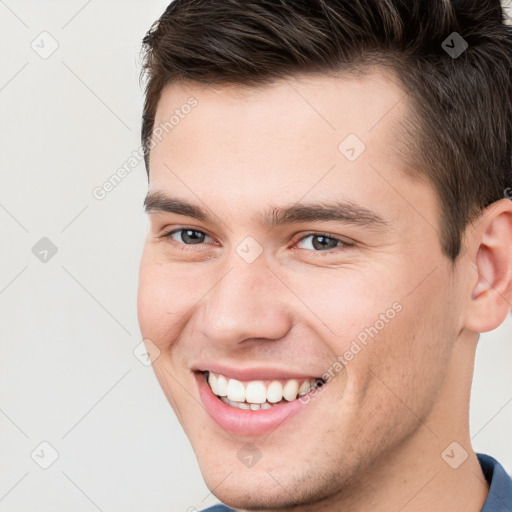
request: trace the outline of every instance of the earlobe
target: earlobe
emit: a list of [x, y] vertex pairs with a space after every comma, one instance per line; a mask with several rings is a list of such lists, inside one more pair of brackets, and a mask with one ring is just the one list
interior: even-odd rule
[[473, 229], [470, 237], [472, 238], [470, 255], [472, 266], [471, 272], [477, 273], [471, 277], [472, 286], [466, 323], [466, 327], [473, 332], [488, 332], [498, 327], [505, 319], [512, 307], [512, 200], [502, 199], [488, 207], [479, 217], [479, 221], [476, 228], [469, 226], [469, 230]]

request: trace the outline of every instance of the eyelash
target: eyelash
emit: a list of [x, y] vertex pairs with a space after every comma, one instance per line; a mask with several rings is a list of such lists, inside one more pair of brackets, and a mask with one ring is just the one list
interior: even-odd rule
[[[327, 233], [319, 232], [312, 232], [303, 235], [293, 243], [294, 245], [309, 237], [324, 237], [342, 244], [336, 247], [324, 250], [320, 250], [300, 249], [302, 250], [306, 250], [310, 252], [321, 253], [330, 253], [337, 249], [341, 249], [342, 250], [353, 246], [354, 244], [346, 242], [338, 238]], [[172, 235], [185, 231], [191, 231], [210, 237], [207, 234], [194, 228], [183, 227], [181, 228], [175, 229], [167, 233], [160, 236], [159, 238], [169, 239], [173, 243], [186, 247], [188, 246], [201, 245], [205, 242], [201, 242], [197, 244], [186, 244], [182, 242], [178, 242], [172, 239]]]

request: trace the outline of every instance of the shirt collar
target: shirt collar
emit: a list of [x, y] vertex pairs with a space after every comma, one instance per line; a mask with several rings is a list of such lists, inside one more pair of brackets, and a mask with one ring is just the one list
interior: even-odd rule
[[477, 454], [483, 473], [490, 486], [488, 495], [481, 512], [510, 512], [512, 509], [512, 480], [501, 465], [493, 458], [487, 455], [481, 454]]

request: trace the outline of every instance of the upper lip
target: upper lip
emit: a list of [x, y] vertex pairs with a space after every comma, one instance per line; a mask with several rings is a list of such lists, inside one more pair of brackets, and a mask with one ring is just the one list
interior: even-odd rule
[[192, 370], [202, 372], [209, 371], [242, 381], [262, 380], [283, 379], [315, 379], [320, 377], [309, 372], [295, 371], [288, 369], [265, 366], [241, 368], [239, 365], [237, 367], [224, 365], [217, 363], [198, 363], [192, 366]]

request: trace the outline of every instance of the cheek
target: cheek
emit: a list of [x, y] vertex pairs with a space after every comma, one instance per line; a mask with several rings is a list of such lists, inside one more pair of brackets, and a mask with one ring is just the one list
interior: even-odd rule
[[358, 348], [351, 343], [356, 340], [363, 347], [382, 331], [399, 316], [397, 309], [402, 309], [399, 303], [400, 295], [394, 286], [390, 286], [384, 272], [362, 272], [356, 268], [311, 270], [309, 279], [307, 273], [293, 276], [288, 282], [289, 286], [301, 300], [304, 305], [297, 303], [297, 312], [304, 310], [304, 315], [297, 321], [302, 322], [306, 318], [311, 318], [311, 328], [326, 340], [334, 353], [339, 356], [352, 349], [352, 355], [358, 352]]
[[445, 330], [454, 324], [453, 316], [456, 312], [449, 304], [451, 298], [440, 296], [440, 290], [447, 289], [442, 272], [433, 275], [411, 294], [411, 290], [419, 280], [411, 269], [411, 275], [387, 272], [383, 269], [363, 275], [352, 269], [340, 269], [329, 272], [317, 272], [313, 280], [303, 279], [290, 282], [290, 286], [314, 313], [312, 328], [320, 333], [329, 346], [334, 358], [331, 365], [325, 369], [326, 377], [332, 379], [341, 374], [346, 374], [346, 393], [355, 404], [368, 400], [367, 395], [397, 400], [387, 386], [410, 403], [421, 402], [420, 407], [429, 407], [436, 387], [440, 387], [451, 349], [451, 339], [455, 339], [457, 332]]
[[428, 283], [426, 282], [412, 294], [405, 291], [400, 299], [402, 311], [371, 339], [370, 343], [354, 363], [352, 371], [367, 376], [365, 395], [375, 397], [380, 396], [381, 403], [386, 403], [392, 408], [403, 403], [416, 413], [409, 418], [414, 423], [419, 417], [425, 418], [435, 403], [438, 394], [442, 388], [452, 349], [457, 336], [454, 317], [456, 315], [455, 306], [451, 306], [448, 300], [444, 301], [440, 291], [447, 286], [436, 276]]
[[167, 343], [172, 343], [178, 331], [183, 328], [190, 313], [195, 305], [205, 294], [207, 290], [207, 285], [202, 279], [195, 279], [194, 274], [188, 271], [185, 265], [173, 265], [160, 259], [153, 255], [151, 250], [146, 249], [141, 260], [137, 301], [138, 318], [143, 338], [149, 338], [162, 348]]

